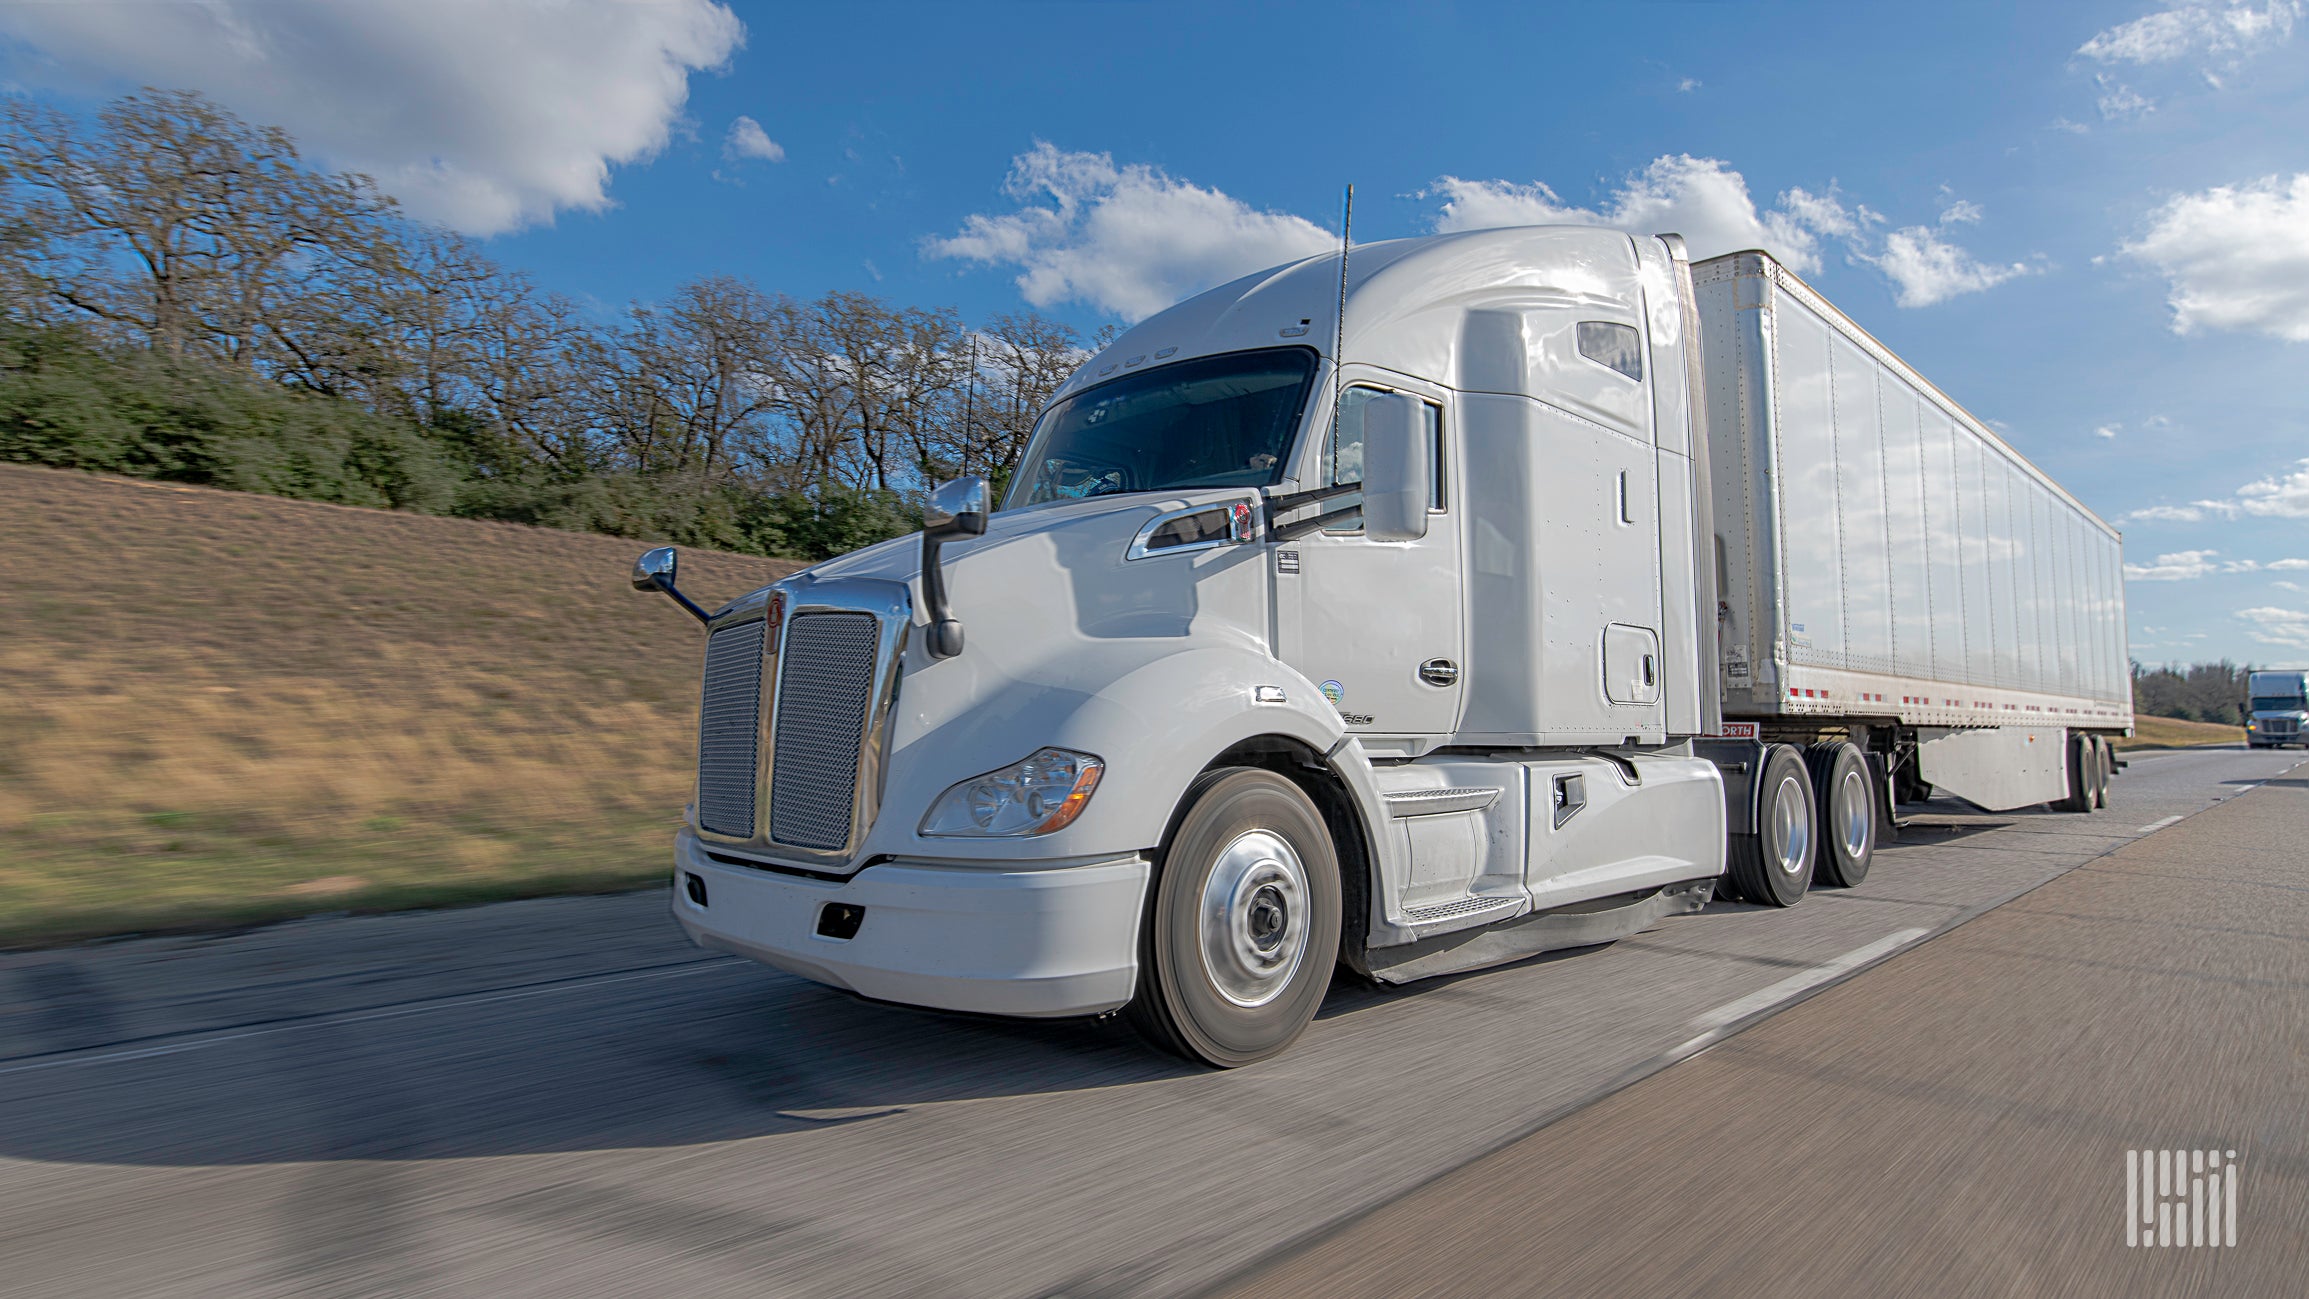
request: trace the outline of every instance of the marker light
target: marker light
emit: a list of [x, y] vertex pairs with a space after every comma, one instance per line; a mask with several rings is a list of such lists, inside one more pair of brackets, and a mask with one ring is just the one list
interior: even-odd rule
[[1103, 760], [1093, 756], [1056, 748], [1044, 748], [1018, 763], [959, 782], [943, 793], [927, 813], [919, 832], [926, 837], [1027, 837], [1051, 833], [1072, 823], [1087, 804], [1103, 773]]

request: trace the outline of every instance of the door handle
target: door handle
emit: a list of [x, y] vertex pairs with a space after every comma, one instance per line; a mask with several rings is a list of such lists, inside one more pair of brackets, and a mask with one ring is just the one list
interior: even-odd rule
[[1446, 687], [1453, 685], [1459, 679], [1460, 669], [1453, 661], [1443, 658], [1435, 658], [1422, 663], [1419, 669], [1420, 679], [1431, 686]]

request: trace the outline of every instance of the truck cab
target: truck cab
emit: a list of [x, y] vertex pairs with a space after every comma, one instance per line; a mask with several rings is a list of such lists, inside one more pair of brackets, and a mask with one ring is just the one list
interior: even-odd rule
[[[1696, 424], [1696, 314], [1680, 242], [1588, 228], [1531, 228], [1379, 243], [1241, 278], [1142, 322], [1084, 365], [1044, 412], [998, 510], [977, 483], [941, 489], [928, 531], [820, 564], [704, 615], [707, 631], [697, 793], [678, 841], [674, 913], [693, 938], [864, 996], [958, 1010], [1048, 1017], [1127, 1012], [1158, 1044], [1218, 1065], [1242, 1064], [1282, 1050], [1313, 1016], [1336, 965], [1395, 982], [1611, 939], [1704, 903], [1725, 867], [1727, 812], [1722, 775], [1691, 743], [1718, 720], [1706, 459]], [[670, 552], [652, 552], [635, 584], [675, 590]]]
[[2249, 745], [2255, 748], [2276, 748], [2291, 744], [2309, 744], [2309, 671], [2298, 670], [2252, 671], [2248, 680], [2247, 736]]

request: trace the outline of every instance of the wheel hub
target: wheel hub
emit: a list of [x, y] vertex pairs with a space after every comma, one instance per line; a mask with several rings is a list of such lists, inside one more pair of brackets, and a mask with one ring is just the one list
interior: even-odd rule
[[1794, 876], [1801, 871], [1808, 853], [1811, 819], [1803, 786], [1796, 776], [1790, 775], [1783, 778], [1774, 794], [1773, 809], [1776, 854], [1774, 863], [1785, 875]]
[[1866, 782], [1861, 772], [1855, 769], [1847, 771], [1838, 789], [1838, 817], [1839, 831], [1847, 857], [1856, 861], [1868, 852], [1872, 837], [1872, 811]]
[[1305, 869], [1294, 847], [1272, 831], [1252, 830], [1239, 835], [1221, 851], [1204, 885], [1199, 907], [1198, 940], [1204, 964], [1214, 987], [1236, 1006], [1257, 1007], [1273, 1000], [1289, 984], [1305, 953], [1308, 935], [1308, 889]]

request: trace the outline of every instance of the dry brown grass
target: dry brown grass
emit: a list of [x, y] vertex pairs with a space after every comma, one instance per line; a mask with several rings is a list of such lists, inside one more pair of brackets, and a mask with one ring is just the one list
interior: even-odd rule
[[2135, 733], [2131, 738], [2114, 741], [2119, 749], [2186, 747], [2241, 744], [2246, 742], [2245, 732], [2239, 727], [2136, 714]]
[[[672, 603], [627, 586], [635, 542], [510, 525], [439, 519], [13, 466], [0, 469], [0, 944], [553, 891], [623, 887], [661, 876], [690, 776], [700, 633]], [[797, 566], [747, 557], [685, 551], [683, 586], [710, 606]]]

